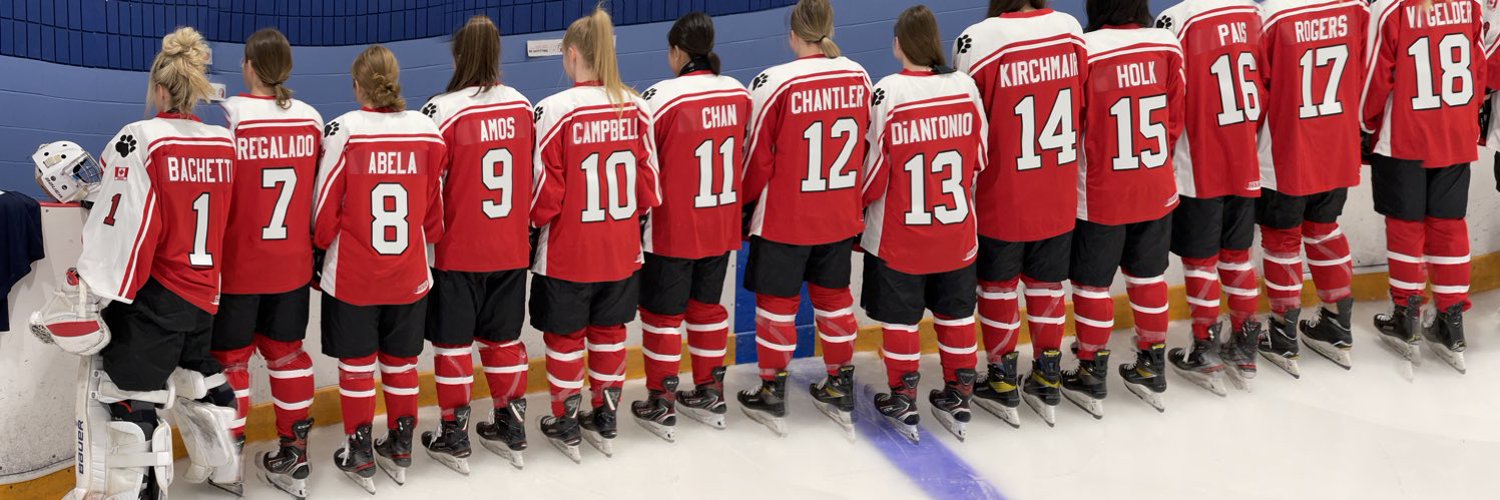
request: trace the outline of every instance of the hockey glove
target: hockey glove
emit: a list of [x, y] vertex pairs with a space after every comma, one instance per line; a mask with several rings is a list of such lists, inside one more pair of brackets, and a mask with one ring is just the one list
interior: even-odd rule
[[1361, 133], [1361, 148], [1362, 164], [1368, 166], [1373, 164], [1375, 140], [1375, 134]]
[[78, 276], [76, 269], [69, 269], [65, 281], [44, 306], [30, 315], [31, 332], [44, 343], [55, 344], [66, 352], [86, 356], [96, 354], [108, 344], [111, 338], [110, 332], [100, 313], [109, 300], [89, 293], [87, 284]]

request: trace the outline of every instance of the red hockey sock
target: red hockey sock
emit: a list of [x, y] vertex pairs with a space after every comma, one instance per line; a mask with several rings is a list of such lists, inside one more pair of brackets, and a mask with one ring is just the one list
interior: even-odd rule
[[644, 359], [648, 390], [662, 391], [662, 382], [665, 378], [677, 375], [680, 369], [682, 339], [681, 326], [684, 315], [659, 315], [640, 308], [639, 313], [641, 318], [643, 331], [641, 352]]
[[689, 351], [692, 363], [693, 382], [699, 386], [714, 383], [712, 375], [713, 369], [724, 365], [727, 349], [729, 326], [727, 310], [721, 304], [707, 304], [690, 299], [686, 313], [686, 323]]
[[825, 288], [809, 283], [807, 286], [810, 298], [815, 310], [815, 317], [824, 361], [829, 375], [836, 374], [841, 367], [851, 364], [858, 327], [853, 311], [853, 297], [848, 287], [835, 289]]
[[1320, 300], [1326, 304], [1333, 304], [1351, 296], [1352, 264], [1350, 248], [1348, 240], [1337, 223], [1305, 222], [1302, 227], [1303, 239], [1309, 266]]
[[558, 334], [549, 332], [543, 335], [546, 348], [546, 368], [551, 396], [552, 414], [559, 417], [564, 415], [564, 403], [566, 399], [581, 392], [584, 378], [584, 344], [585, 330], [579, 330], [574, 332]]
[[586, 330], [586, 344], [588, 353], [587, 366], [593, 407], [603, 406], [605, 389], [622, 387], [625, 377], [626, 358], [625, 353], [626, 328], [622, 325], [603, 326], [590, 326]]
[[882, 324], [882, 330], [883, 336], [881, 353], [887, 372], [889, 387], [897, 387], [902, 385], [902, 376], [907, 373], [918, 371], [921, 357], [919, 332], [917, 325], [889, 324]]
[[434, 344], [434, 377], [438, 402], [443, 420], [453, 420], [455, 409], [469, 406], [473, 376], [472, 344]]
[[765, 380], [773, 380], [778, 372], [785, 370], [796, 348], [797, 336], [795, 329], [795, 318], [799, 305], [799, 297], [781, 297], [762, 294], [757, 294], [756, 325], [756, 335], [758, 362], [761, 378]]
[[1028, 328], [1032, 338], [1034, 357], [1039, 358], [1046, 349], [1055, 349], [1060, 346], [1064, 331], [1066, 312], [1063, 285], [1057, 282], [1042, 282], [1022, 277], [1025, 288]]
[[529, 362], [525, 346], [518, 340], [503, 342], [493, 342], [479, 339], [479, 354], [494, 408], [504, 407], [512, 400], [524, 397], [526, 391], [529, 366]]
[[224, 374], [229, 385], [234, 391], [238, 410], [235, 421], [231, 423], [230, 430], [231, 435], [238, 437], [243, 436], [245, 420], [251, 406], [250, 401], [248, 362], [254, 351], [254, 346], [247, 346], [242, 348], [220, 351], [211, 351], [212, 356], [222, 365]]
[[1075, 285], [1073, 291], [1075, 327], [1079, 349], [1077, 354], [1079, 359], [1092, 360], [1097, 351], [1106, 348], [1114, 325], [1114, 301], [1107, 288]]
[[934, 327], [936, 334], [940, 359], [945, 381], [956, 380], [955, 371], [959, 369], [974, 369], [976, 365], [976, 332], [973, 316], [958, 318], [950, 318], [942, 315], [934, 314]]
[[1300, 308], [1303, 283], [1303, 261], [1301, 255], [1301, 246], [1302, 228], [1283, 229], [1261, 226], [1263, 257], [1263, 266], [1265, 274], [1265, 284], [1271, 309], [1275, 313], [1280, 315], [1292, 309]]
[[1186, 299], [1189, 305], [1191, 321], [1191, 329], [1194, 337], [1201, 340], [1209, 338], [1209, 328], [1218, 321], [1221, 310], [1219, 276], [1217, 270], [1218, 258], [1216, 255], [1205, 258], [1182, 258], [1185, 279]]
[[278, 435], [284, 437], [293, 437], [292, 428], [294, 423], [307, 419], [315, 390], [315, 386], [311, 359], [302, 347], [302, 341], [283, 342], [256, 335], [255, 344], [267, 365], [270, 387], [274, 408]]
[[338, 362], [340, 401], [343, 422], [346, 435], [352, 435], [358, 427], [372, 423], [376, 403], [374, 378], [376, 354], [355, 358], [341, 358]]
[[1402, 220], [1386, 216], [1387, 251], [1390, 294], [1394, 303], [1403, 305], [1407, 303], [1408, 297], [1416, 296], [1421, 305], [1427, 280], [1426, 270], [1422, 258], [1425, 246], [1425, 228], [1423, 222]]
[[409, 416], [415, 420], [417, 418], [419, 383], [417, 368], [418, 357], [403, 357], [380, 353], [378, 357], [381, 367], [381, 383], [386, 408], [388, 428], [395, 429], [399, 418]]
[[1463, 311], [1467, 311], [1471, 306], [1468, 296], [1471, 274], [1470, 249], [1467, 222], [1463, 219], [1442, 219], [1429, 217], [1425, 221], [1426, 230], [1425, 253], [1425, 260], [1430, 270], [1434, 300], [1439, 311], [1443, 311], [1455, 305], [1461, 305]]
[[[978, 307], [987, 364], [998, 364], [1003, 356], [1015, 351], [1020, 327], [1018, 285], [1018, 278], [1002, 282], [988, 281], [980, 281]], [[1033, 338], [1033, 344], [1037, 344], [1039, 339]], [[1054, 344], [1053, 349], [1059, 347]]]
[[1137, 336], [1137, 348], [1146, 349], [1153, 345], [1166, 342], [1166, 334], [1169, 322], [1168, 311], [1168, 287], [1164, 276], [1138, 277], [1126, 275], [1127, 292], [1132, 310]]
[[1218, 266], [1222, 290], [1228, 297], [1231, 322], [1237, 325], [1254, 316], [1258, 309], [1259, 287], [1255, 270], [1250, 260], [1250, 253], [1248, 249], [1221, 249]]

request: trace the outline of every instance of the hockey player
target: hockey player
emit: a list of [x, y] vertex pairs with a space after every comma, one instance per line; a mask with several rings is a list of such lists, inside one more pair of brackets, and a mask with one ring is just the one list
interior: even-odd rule
[[1088, 50], [1088, 81], [1084, 91], [1085, 115], [1084, 169], [1079, 184], [1078, 222], [1073, 234], [1070, 273], [1073, 290], [1079, 367], [1063, 374], [1063, 395], [1096, 418], [1102, 418], [1109, 360], [1108, 342], [1114, 319], [1114, 301], [1109, 291], [1117, 270], [1123, 271], [1135, 324], [1136, 363], [1118, 367], [1126, 388], [1159, 411], [1164, 411], [1162, 395], [1167, 386], [1165, 342], [1168, 323], [1166, 273], [1172, 211], [1179, 202], [1173, 168], [1173, 144], [1182, 131], [1184, 110], [1183, 56], [1176, 39], [1170, 31], [1148, 28], [1151, 18], [1147, 0], [1088, 0], [1089, 27], [1084, 37]]
[[[1322, 304], [1317, 318], [1301, 321], [1302, 343], [1346, 369], [1350, 366], [1349, 352], [1353, 339], [1350, 331], [1352, 266], [1349, 243], [1338, 224], [1350, 187], [1358, 185], [1361, 154], [1356, 132], [1360, 118], [1353, 111], [1359, 98], [1363, 76], [1365, 35], [1369, 20], [1367, 3], [1357, 0], [1270, 0], [1261, 5], [1263, 24], [1260, 71], [1266, 90], [1265, 118], [1260, 133], [1262, 192], [1256, 203], [1256, 218], [1261, 230], [1266, 289], [1273, 315], [1286, 317], [1291, 309], [1300, 309], [1303, 274], [1303, 248]], [[1195, 343], [1184, 367], [1201, 370], [1211, 358], [1212, 347]], [[1320, 30], [1307, 30], [1306, 26], [1327, 26]]]
[[[324, 354], [338, 359], [340, 399], [347, 444], [333, 455], [337, 467], [370, 493], [376, 492], [373, 479], [377, 463], [398, 485], [405, 483], [405, 472], [411, 461], [411, 442], [417, 422], [418, 378], [416, 364], [422, 350], [428, 293], [433, 283], [428, 267], [427, 243], [437, 243], [444, 233], [440, 180], [447, 151], [434, 123], [416, 111], [406, 111], [400, 92], [398, 60], [387, 48], [373, 44], [356, 57], [351, 67], [355, 97], [362, 107], [339, 117], [324, 126], [323, 151], [315, 190], [314, 243], [326, 251], [319, 283], [323, 294], [321, 310], [322, 348]], [[375, 407], [375, 374], [379, 362], [389, 430], [386, 438], [372, 444], [371, 425]]]
[[926, 309], [933, 312], [945, 388], [930, 392], [933, 417], [961, 440], [965, 438], [975, 378], [976, 329], [974, 324], [977, 278], [973, 264], [977, 251], [976, 227], [972, 199], [975, 175], [987, 165], [987, 123], [979, 93], [970, 77], [947, 66], [935, 16], [926, 6], [920, 5], [905, 10], [896, 20], [893, 53], [904, 69], [879, 81], [872, 97], [870, 149], [862, 191], [866, 207], [865, 228], [861, 242], [864, 253], [862, 305], [873, 320], [882, 322], [884, 357], [890, 392], [875, 395], [875, 408], [907, 438], [917, 442], [917, 390], [920, 347], [917, 325]]
[[859, 179], [867, 148], [865, 141], [869, 121], [870, 83], [864, 68], [842, 54], [834, 39], [834, 12], [829, 0], [800, 0], [791, 10], [788, 42], [799, 59], [764, 70], [749, 86], [753, 102], [744, 186], [745, 211], [751, 212], [748, 231], [750, 243], [744, 287], [756, 294], [756, 335], [761, 387], [738, 394], [744, 412], [780, 435], [785, 435], [786, 369], [797, 343], [795, 321], [803, 281], [812, 301], [828, 378], [810, 387], [816, 406], [853, 437], [851, 413], [854, 405], [852, 356], [858, 328], [849, 287], [854, 236], [861, 231]]
[[482, 445], [522, 468], [522, 451], [527, 447], [524, 424], [528, 362], [526, 350], [519, 340], [525, 309], [526, 270], [530, 258], [528, 234], [534, 154], [533, 114], [530, 101], [513, 88], [499, 84], [500, 40], [498, 29], [487, 16], [474, 16], [452, 36], [454, 72], [445, 92], [431, 99], [421, 110], [435, 122], [448, 149], [443, 178], [445, 238], [435, 246], [434, 287], [429, 302], [427, 337], [433, 344], [435, 378], [441, 421], [437, 432], [423, 432], [421, 439], [429, 454], [460, 473], [468, 474], [470, 403], [474, 367], [472, 349], [476, 339], [493, 406], [493, 420], [476, 425]]
[[[646, 104], [620, 80], [611, 16], [600, 8], [571, 24], [563, 38], [563, 67], [575, 86], [544, 99], [536, 107], [538, 144], [534, 161], [535, 195], [530, 211], [531, 224], [538, 229], [529, 307], [531, 325], [544, 333], [552, 413], [539, 421], [543, 433], [551, 443], [576, 463], [582, 460], [578, 448], [581, 436], [609, 457], [617, 430], [617, 411], [625, 375], [625, 324], [633, 320], [638, 302], [637, 271], [642, 263], [640, 216], [660, 203]], [[585, 371], [585, 347], [592, 398], [590, 410], [580, 411]]]
[[[215, 316], [211, 347], [215, 358], [224, 366], [226, 377], [238, 396], [239, 413], [230, 431], [243, 449], [244, 420], [250, 408], [248, 362], [257, 350], [266, 363], [280, 442], [276, 453], [262, 454], [256, 462], [268, 483], [296, 497], [306, 498], [305, 479], [309, 473], [306, 442], [312, 423], [308, 416], [314, 391], [311, 360], [302, 347], [309, 319], [309, 284], [312, 278], [311, 210], [323, 119], [312, 107], [291, 97], [292, 91], [285, 86], [292, 69], [292, 51], [287, 39], [273, 27], [252, 33], [245, 45], [242, 75], [249, 93], [227, 99], [222, 104], [237, 145], [234, 192], [225, 234], [220, 309]], [[208, 482], [239, 495], [243, 493], [241, 455], [237, 452], [230, 464], [213, 470]]]
[[[989, 167], [977, 179], [979, 315], [989, 371], [983, 383], [976, 385], [974, 402], [1014, 426], [1020, 426], [1017, 411], [1023, 397], [1050, 427], [1055, 421], [1055, 406], [1060, 400], [1060, 348], [1065, 320], [1063, 281], [1067, 279], [1071, 234], [1076, 220], [1079, 145], [1086, 54], [1079, 22], [1069, 15], [1049, 9], [1047, 0], [990, 0], [989, 18], [968, 28], [955, 42], [956, 69], [970, 74], [977, 83], [989, 120]], [[1020, 328], [1019, 284], [1024, 283], [1033, 358], [1033, 370], [1022, 388], [1018, 371], [1016, 347]], [[1044, 68], [1048, 70], [1016, 72], [1022, 68]]]
[[[1183, 262], [1194, 343], [1213, 347], [1221, 337], [1220, 296], [1227, 293], [1231, 336], [1222, 344], [1221, 355], [1238, 385], [1256, 374], [1254, 352], [1264, 327], [1256, 316], [1260, 290], [1250, 255], [1254, 237], [1254, 199], [1260, 195], [1260, 175], [1256, 136], [1263, 105], [1258, 56], [1262, 21], [1253, 0], [1184, 0], [1159, 15], [1156, 26], [1175, 32], [1182, 48], [1187, 85], [1184, 130], [1176, 146], [1175, 167], [1181, 200], [1174, 212], [1171, 249]], [[1263, 354], [1295, 375], [1297, 308], [1271, 317], [1271, 331], [1259, 346]]]
[[[1361, 98], [1362, 126], [1373, 142], [1372, 181], [1376, 211], [1385, 217], [1392, 312], [1374, 315], [1383, 340], [1412, 364], [1419, 363], [1418, 339], [1425, 337], [1436, 354], [1462, 373], [1464, 348], [1463, 314], [1469, 307], [1470, 252], [1466, 213], [1471, 162], [1477, 159], [1478, 111], [1487, 82], [1485, 53], [1482, 43], [1484, 12], [1478, 0], [1379, 0], [1372, 5], [1366, 57], [1369, 75]], [[1429, 271], [1436, 311], [1430, 327], [1423, 328], [1422, 308]]]
[[[737, 80], [720, 75], [719, 57], [714, 53], [714, 24], [708, 15], [694, 12], [679, 18], [668, 33], [668, 61], [678, 77], [664, 81], [646, 91], [643, 99], [652, 110], [653, 130], [662, 169], [662, 205], [652, 211], [644, 233], [645, 262], [641, 274], [640, 313], [644, 329], [642, 354], [647, 373], [648, 400], [633, 403], [631, 410], [639, 423], [663, 438], [672, 441], [677, 411], [701, 422], [723, 430], [726, 410], [723, 385], [725, 352], [728, 340], [728, 313], [720, 303], [731, 251], [740, 247], [741, 215], [739, 205], [740, 163], [750, 112], [750, 95]], [[684, 319], [692, 363], [694, 391], [677, 391]]]

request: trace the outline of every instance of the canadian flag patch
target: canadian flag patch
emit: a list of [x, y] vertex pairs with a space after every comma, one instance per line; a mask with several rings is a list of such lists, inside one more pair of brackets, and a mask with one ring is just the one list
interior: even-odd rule
[[118, 166], [113, 169], [114, 171], [114, 180], [120, 181], [127, 180], [128, 176], [128, 170], [122, 166]]

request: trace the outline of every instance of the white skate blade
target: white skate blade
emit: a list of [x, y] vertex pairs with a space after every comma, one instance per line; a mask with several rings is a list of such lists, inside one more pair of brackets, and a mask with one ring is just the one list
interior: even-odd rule
[[683, 415], [693, 420], [704, 424], [719, 430], [726, 429], [725, 415], [706, 410], [684, 406], [679, 406], [677, 409], [679, 415]]
[[1349, 349], [1336, 347], [1332, 344], [1309, 338], [1305, 335], [1301, 337], [1302, 343], [1318, 354], [1346, 370], [1352, 370], [1352, 362]]
[[258, 464], [259, 474], [260, 478], [270, 486], [291, 496], [297, 500], [306, 500], [307, 496], [306, 483], [305, 479], [296, 479], [290, 476], [282, 474], [273, 474], [264, 470], [262, 466]]
[[555, 448], [566, 456], [576, 464], [581, 464], [581, 454], [578, 444], [573, 444], [571, 445], [562, 440], [553, 438], [548, 438], [548, 440]]
[[786, 437], [788, 433], [786, 423], [784, 417], [777, 417], [768, 413], [742, 406], [742, 412], [753, 420], [763, 425], [769, 429], [779, 437]]
[[[1038, 397], [1022, 391], [1022, 400], [1046, 423], [1049, 428], [1055, 427], [1056, 417], [1056, 406], [1047, 404]], [[1013, 423], [1012, 427], [1019, 428], [1018, 423]]]
[[453, 470], [465, 476], [469, 475], [471, 471], [470, 467], [466, 458], [461, 458], [446, 454], [435, 452], [424, 446], [423, 448], [431, 458]]
[[1381, 333], [1381, 344], [1404, 360], [1397, 367], [1401, 377], [1409, 382], [1415, 381], [1415, 373], [1421, 362], [1420, 349], [1417, 343], [1408, 343]]
[[934, 406], [928, 406], [931, 408], [930, 412], [943, 428], [952, 434], [962, 443], [966, 438], [966, 423], [956, 420], [953, 415], [938, 409]]
[[1064, 397], [1097, 420], [1101, 420], [1104, 416], [1104, 400], [1100, 399], [1095, 399], [1086, 394], [1073, 391], [1064, 388], [1060, 391]]
[[1463, 352], [1456, 352], [1449, 349], [1446, 346], [1439, 342], [1428, 341], [1429, 350], [1438, 357], [1461, 374], [1466, 374], [1466, 367]]
[[369, 478], [361, 476], [356, 473], [347, 471], [343, 471], [345, 475], [351, 479], [368, 493], [372, 495], [377, 494], [373, 477]]
[[406, 468], [397, 466], [394, 461], [381, 455], [377, 452], [374, 458], [379, 469], [386, 473], [398, 486], [404, 485], [406, 478]]
[[1196, 385], [1205, 389], [1220, 397], [1227, 397], [1227, 389], [1225, 385], [1223, 374], [1224, 369], [1210, 371], [1206, 373], [1193, 370], [1188, 370], [1180, 368], [1173, 364], [1171, 369], [1180, 376]]
[[1254, 392], [1251, 382], [1256, 372], [1250, 372], [1244, 371], [1235, 366], [1228, 366], [1225, 371], [1227, 380], [1230, 386], [1234, 387], [1235, 389], [1247, 392]]
[[1163, 397], [1163, 393], [1157, 393], [1141, 385], [1126, 382], [1125, 386], [1130, 392], [1155, 409], [1160, 413], [1164, 413], [1165, 409]]
[[613, 456], [613, 448], [612, 439], [607, 439], [597, 432], [586, 428], [582, 432], [584, 440], [603, 454], [608, 458]]
[[828, 417], [841, 427], [844, 432], [846, 439], [852, 442], [856, 439], [851, 413], [841, 411], [833, 405], [823, 403], [815, 400], [815, 405], [824, 415]]
[[900, 434], [913, 444], [920, 444], [920, 439], [916, 425], [908, 425], [897, 419], [882, 415], [882, 419], [894, 430]]
[[675, 443], [675, 426], [664, 425], [653, 421], [637, 418], [633, 418], [639, 425], [649, 431], [653, 434], [669, 443]]
[[506, 459], [513, 467], [519, 470], [524, 470], [524, 465], [523, 450], [511, 450], [505, 443], [498, 441], [492, 441], [482, 438], [478, 440], [484, 448], [501, 457]]
[[1008, 407], [990, 400], [974, 397], [971, 402], [1002, 420], [1013, 428], [1020, 428], [1019, 414], [1016, 408]]
[[1262, 357], [1287, 373], [1295, 379], [1300, 379], [1300, 368], [1298, 362], [1298, 357], [1295, 356], [1290, 358], [1278, 355], [1258, 351]]
[[223, 483], [218, 483], [208, 479], [207, 484], [238, 497], [244, 497], [244, 486], [243, 482]]

